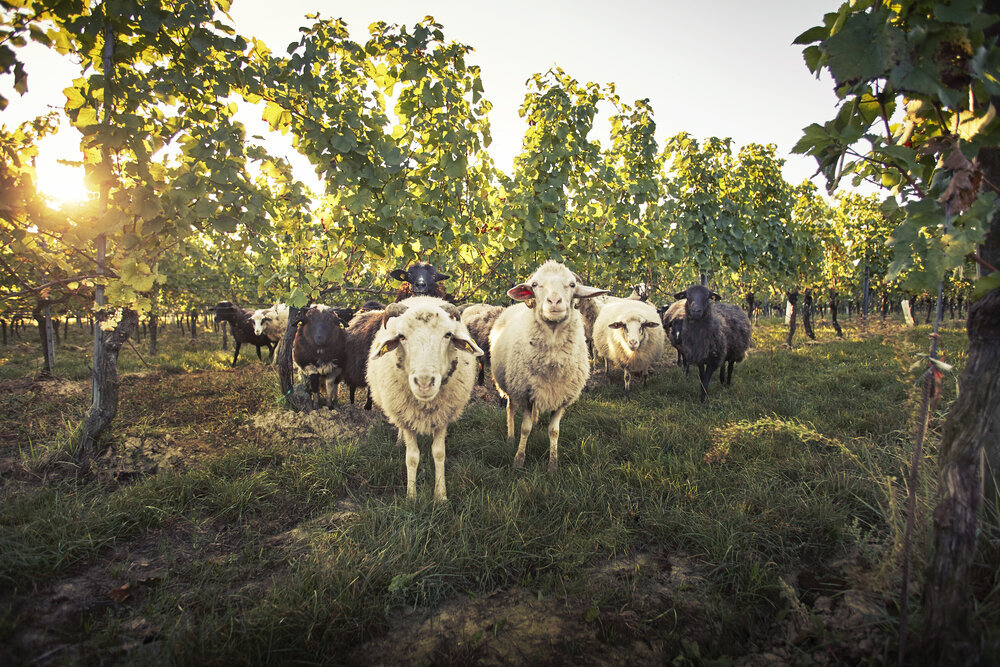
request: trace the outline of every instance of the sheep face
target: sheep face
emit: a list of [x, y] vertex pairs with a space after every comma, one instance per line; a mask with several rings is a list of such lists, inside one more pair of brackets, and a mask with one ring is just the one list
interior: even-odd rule
[[629, 298], [646, 302], [648, 299], [651, 291], [649, 286], [645, 282], [641, 282], [633, 286], [633, 291]]
[[300, 326], [304, 336], [309, 340], [320, 354], [324, 353], [324, 348], [338, 339], [338, 330], [342, 330], [342, 324], [334, 311], [330, 309], [323, 309], [312, 307], [305, 312]]
[[645, 319], [640, 316], [633, 316], [609, 324], [609, 328], [617, 330], [620, 340], [620, 345], [624, 348], [633, 351], [638, 350], [647, 337], [647, 331], [651, 328], [660, 326], [660, 322]]
[[685, 317], [692, 320], [701, 320], [709, 311], [710, 306], [713, 299], [717, 301], [722, 298], [718, 294], [701, 285], [691, 285], [686, 291], [675, 294], [675, 298], [682, 299], [686, 299], [685, 310]]
[[390, 272], [391, 277], [410, 284], [413, 295], [426, 295], [432, 292], [436, 283], [449, 279], [450, 275], [439, 273], [430, 263], [416, 262], [405, 271], [397, 269]]
[[222, 301], [217, 304], [214, 308], [215, 313], [214, 318], [215, 322], [225, 321], [234, 319], [238, 314], [238, 308], [232, 302]]
[[251, 317], [254, 333], [259, 336], [265, 334], [265, 327], [270, 323], [276, 321], [276, 314], [273, 309], [257, 309]]
[[508, 291], [508, 296], [518, 301], [526, 301], [528, 306], [536, 310], [536, 316], [550, 324], [559, 324], [569, 317], [574, 299], [591, 298], [605, 293], [607, 291], [584, 285], [566, 266], [554, 261], [549, 261], [541, 266], [528, 281], [515, 286]]
[[332, 309], [338, 316], [342, 323], [349, 323], [358, 312], [358, 308], [344, 307], [336, 307]]
[[384, 325], [389, 335], [375, 353], [376, 358], [391, 353], [397, 354], [396, 364], [407, 376], [409, 388], [415, 399], [421, 402], [432, 401], [448, 381], [458, 365], [457, 356], [460, 351], [471, 353], [477, 357], [482, 356], [484, 351], [470, 338], [467, 330], [457, 317], [457, 309], [452, 313], [440, 307], [419, 307], [409, 308], [402, 304], [393, 304], [386, 309]]

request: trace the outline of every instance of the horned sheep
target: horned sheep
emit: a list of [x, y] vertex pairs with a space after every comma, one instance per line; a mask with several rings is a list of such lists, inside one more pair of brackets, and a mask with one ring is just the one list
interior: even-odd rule
[[624, 369], [625, 399], [630, 400], [630, 387], [633, 374], [642, 376], [644, 383], [652, 365], [662, 354], [664, 346], [664, 331], [654, 305], [639, 300], [619, 299], [602, 306], [594, 325], [594, 345], [597, 356], [604, 359], [606, 371], [609, 362]]
[[567, 407], [577, 400], [589, 377], [590, 367], [582, 317], [574, 306], [577, 301], [602, 295], [607, 291], [585, 285], [563, 264], [550, 260], [537, 269], [528, 280], [511, 288], [507, 293], [511, 298], [524, 302], [506, 308], [493, 326], [490, 337], [492, 375], [498, 391], [507, 401], [507, 438], [513, 442], [515, 412], [519, 407], [523, 413], [518, 446], [514, 461], [515, 467], [523, 467], [527, 440], [540, 412], [552, 412], [548, 430], [550, 446], [548, 467], [550, 472], [558, 468], [558, 439], [560, 422]]
[[384, 314], [383, 326], [375, 336], [368, 359], [367, 380], [373, 400], [384, 412], [391, 423], [398, 427], [406, 447], [407, 499], [416, 499], [416, 474], [420, 458], [417, 434], [432, 435], [431, 451], [435, 467], [435, 501], [447, 501], [445, 478], [445, 439], [448, 425], [459, 418], [470, 398], [476, 374], [475, 359], [483, 353], [470, 336], [454, 305], [435, 297], [413, 297], [404, 301], [388, 305]]

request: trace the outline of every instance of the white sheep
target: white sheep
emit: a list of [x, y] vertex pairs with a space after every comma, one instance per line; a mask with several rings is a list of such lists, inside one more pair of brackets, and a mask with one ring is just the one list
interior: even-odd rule
[[407, 499], [416, 499], [416, 473], [420, 457], [416, 434], [433, 435], [431, 450], [435, 466], [435, 500], [447, 501], [444, 471], [445, 455], [445, 438], [448, 425], [458, 419], [470, 398], [476, 375], [476, 358], [483, 354], [461, 322], [456, 306], [436, 297], [412, 297], [386, 307], [383, 324], [373, 340], [368, 359], [367, 380], [373, 400], [384, 412], [389, 421], [398, 428], [406, 447]]
[[273, 342], [278, 342], [284, 334], [287, 327], [288, 315], [288, 305], [277, 303], [269, 308], [255, 310], [251, 318], [254, 328], [254, 333], [259, 336], [264, 334]]
[[566, 266], [554, 261], [548, 261], [536, 270], [529, 280], [510, 289], [507, 294], [514, 299], [526, 302], [508, 307], [495, 323], [490, 333], [491, 369], [498, 392], [507, 399], [507, 438], [513, 442], [515, 410], [522, 408], [521, 436], [514, 462], [515, 467], [523, 467], [527, 440], [540, 412], [552, 412], [548, 431], [550, 444], [549, 472], [558, 468], [558, 438], [560, 421], [567, 407], [577, 400], [589, 377], [590, 367], [582, 317], [573, 302], [605, 294], [605, 290], [584, 285]]
[[639, 374], [645, 381], [652, 363], [660, 358], [664, 347], [664, 331], [655, 307], [647, 302], [630, 299], [619, 299], [605, 305], [601, 308], [594, 325], [594, 345], [597, 356], [604, 359], [606, 372], [610, 363], [623, 368], [626, 400], [630, 400], [630, 385], [633, 374]]

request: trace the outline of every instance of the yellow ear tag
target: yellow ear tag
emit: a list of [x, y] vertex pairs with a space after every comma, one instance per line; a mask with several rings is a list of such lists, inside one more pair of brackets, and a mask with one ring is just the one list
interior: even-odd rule
[[384, 342], [381, 346], [376, 356], [380, 357], [387, 353], [392, 351], [398, 347], [399, 343], [399, 339], [391, 339]]

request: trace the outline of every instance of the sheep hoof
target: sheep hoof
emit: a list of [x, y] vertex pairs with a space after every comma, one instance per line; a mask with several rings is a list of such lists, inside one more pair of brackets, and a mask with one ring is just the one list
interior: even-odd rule
[[519, 453], [515, 455], [514, 464], [513, 464], [515, 468], [523, 468], [525, 461], [525, 457], [523, 453]]
[[558, 460], [550, 460], [548, 466], [548, 473], [554, 473], [558, 471]]

